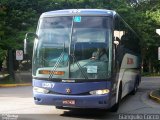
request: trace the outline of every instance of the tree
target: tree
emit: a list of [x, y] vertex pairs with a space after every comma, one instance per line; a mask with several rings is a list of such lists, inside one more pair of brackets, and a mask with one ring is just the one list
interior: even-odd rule
[[143, 56], [142, 57], [143, 62], [146, 62], [147, 66], [151, 70], [148, 70], [152, 72], [160, 63], [159, 62], [155, 60], [157, 56], [156, 48], [160, 45], [159, 36], [155, 33], [155, 29], [160, 28], [160, 4], [158, 0], [102, 0], [22, 0], [1, 0], [0, 7], [0, 49], [0, 54], [3, 54], [2, 50], [10, 48], [15, 49], [22, 49], [23, 47], [23, 40], [24, 36], [27, 31], [33, 31], [34, 33], [37, 23], [38, 19], [41, 13], [48, 11], [56, 10], [61, 9], [70, 9], [74, 8], [79, 9], [79, 8], [110, 9], [117, 11], [124, 19], [137, 33], [140, 36]]
[[141, 1], [139, 5], [134, 8], [143, 16], [143, 18], [138, 20], [142, 20], [141, 21], [138, 28], [140, 30], [139, 33], [141, 33], [142, 39], [143, 37], [142, 46], [143, 58], [143, 62], [145, 62], [148, 69], [148, 72], [152, 72], [156, 71], [157, 72], [159, 71], [160, 63], [158, 60], [157, 53], [158, 46], [160, 46], [159, 36], [156, 34], [155, 30], [158, 28], [160, 28], [160, 4], [158, 0], [153, 1], [151, 0], [143, 0], [145, 1]]

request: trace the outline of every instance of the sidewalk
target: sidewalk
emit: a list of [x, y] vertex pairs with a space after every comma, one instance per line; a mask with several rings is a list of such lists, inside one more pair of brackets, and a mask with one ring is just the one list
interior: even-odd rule
[[18, 84], [0, 84], [0, 88], [5, 87], [6, 88], [7, 87], [11, 87], [24, 86], [31, 86], [33, 84], [31, 83], [20, 83]]
[[25, 86], [31, 86], [32, 85], [32, 81], [31, 74], [28, 72], [22, 72], [16, 73], [15, 71], [15, 80], [9, 80], [9, 74], [5, 73], [0, 73], [0, 88], [5, 87], [10, 87]]
[[159, 104], [160, 102], [160, 89], [156, 90], [154, 90], [150, 92], [149, 97], [154, 100], [158, 102]]

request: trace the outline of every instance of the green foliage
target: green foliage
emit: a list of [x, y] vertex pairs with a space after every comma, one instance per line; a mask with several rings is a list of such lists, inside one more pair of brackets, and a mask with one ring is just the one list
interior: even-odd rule
[[156, 66], [160, 65], [159, 61], [157, 61], [157, 47], [160, 46], [160, 42], [159, 37], [156, 33], [155, 30], [160, 27], [160, 4], [159, 0], [141, 0], [138, 2], [133, 1], [135, 0], [1, 0], [0, 7], [0, 53], [1, 57], [0, 59], [3, 59], [3, 50], [12, 48], [13, 49], [22, 49], [23, 47], [23, 40], [26, 32], [28, 31], [33, 32], [35, 31], [38, 20], [39, 17], [41, 13], [48, 11], [56, 10], [61, 9], [71, 9], [75, 8], [76, 9], [83, 8], [106, 9], [111, 9], [117, 11], [124, 19], [137, 33], [140, 36], [141, 40], [142, 52], [143, 52], [142, 56], [143, 62], [149, 63], [150, 61], [153, 68], [153, 69], [157, 69]]

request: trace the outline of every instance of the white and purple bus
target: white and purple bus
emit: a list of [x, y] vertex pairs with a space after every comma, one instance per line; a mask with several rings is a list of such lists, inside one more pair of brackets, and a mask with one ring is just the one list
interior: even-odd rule
[[[66, 10], [61, 10], [46, 12], [41, 15], [39, 21], [36, 33], [32, 33], [35, 37], [33, 51], [32, 69], [33, 85], [33, 94], [35, 103], [41, 105], [53, 105], [60, 109], [79, 108], [89, 108], [110, 109], [113, 111], [117, 111], [121, 99], [129, 93], [134, 94], [136, 92], [141, 79], [140, 70], [141, 67], [140, 46], [139, 38], [136, 34], [116, 12], [111, 10], [93, 9], [70, 9]], [[27, 32], [25, 42], [25, 51], [26, 53], [27, 39], [30, 33]]]

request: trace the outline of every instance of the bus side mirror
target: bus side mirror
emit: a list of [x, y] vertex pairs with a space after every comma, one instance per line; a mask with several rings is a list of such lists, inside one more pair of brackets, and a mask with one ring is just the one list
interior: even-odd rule
[[114, 40], [114, 43], [116, 46], [119, 45], [119, 40], [117, 39], [120, 39], [116, 37]]
[[34, 33], [30, 32], [28, 33], [26, 33], [24, 41], [24, 54], [28, 54], [28, 39], [29, 41], [28, 37], [33, 37], [33, 36], [38, 39], [38, 35]]
[[119, 41], [116, 41], [115, 39], [114, 43], [115, 45], [119, 45]]

